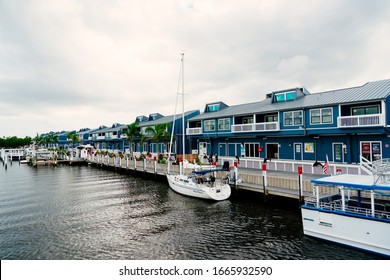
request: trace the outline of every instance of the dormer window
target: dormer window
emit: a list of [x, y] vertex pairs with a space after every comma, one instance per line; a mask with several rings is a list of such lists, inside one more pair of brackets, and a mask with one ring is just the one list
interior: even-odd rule
[[290, 101], [295, 99], [296, 92], [294, 91], [288, 91], [290, 92], [275, 93], [274, 98], [274, 102], [277, 102]]
[[219, 110], [219, 104], [211, 104], [207, 105], [207, 112], [214, 112]]

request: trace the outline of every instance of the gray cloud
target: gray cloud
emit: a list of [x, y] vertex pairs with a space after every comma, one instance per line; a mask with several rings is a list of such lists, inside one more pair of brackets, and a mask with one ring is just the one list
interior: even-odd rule
[[134, 121], [135, 116], [157, 112], [167, 115], [173, 113], [179, 66], [180, 52], [185, 51], [185, 74], [187, 98], [186, 109], [203, 109], [205, 103], [221, 100], [231, 105], [262, 100], [268, 92], [294, 86], [305, 86], [312, 92], [359, 85], [369, 81], [389, 78], [390, 20], [387, 15], [390, 5], [388, 1], [319, 1], [297, 0], [261, 1], [253, 0], [231, 1], [75, 1], [43, 1], [0, 0], [0, 135], [33, 135], [52, 130], [66, 130], [97, 126], [114, 122], [129, 123]]

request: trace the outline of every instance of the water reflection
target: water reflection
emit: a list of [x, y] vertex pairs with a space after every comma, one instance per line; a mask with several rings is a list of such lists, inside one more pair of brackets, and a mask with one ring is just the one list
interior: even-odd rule
[[0, 197], [1, 248], [0, 253], [1, 259], [378, 259], [379, 257], [333, 244], [306, 237], [302, 233], [300, 214], [296, 206], [274, 203], [264, 204], [259, 197], [239, 195], [227, 201], [214, 202], [185, 197], [170, 190], [167, 184], [145, 180], [89, 167], [41, 167], [37, 169], [28, 166], [14, 165], [6, 171], [1, 168]]

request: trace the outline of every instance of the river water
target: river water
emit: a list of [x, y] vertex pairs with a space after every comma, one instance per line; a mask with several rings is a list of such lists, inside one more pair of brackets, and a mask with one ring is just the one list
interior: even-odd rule
[[166, 183], [152, 181], [87, 166], [31, 167], [14, 162], [5, 169], [0, 162], [0, 259], [15, 259], [22, 260], [39, 259], [58, 260], [89, 259], [120, 260], [124, 259], [157, 260], [191, 259], [195, 260], [214, 259], [228, 260], [243, 259], [283, 260], [302, 259], [380, 259], [380, 257], [346, 247], [304, 236], [302, 230], [300, 213], [297, 205], [275, 201], [264, 203], [260, 196], [239, 194], [226, 201], [214, 202], [186, 197], [173, 192]]

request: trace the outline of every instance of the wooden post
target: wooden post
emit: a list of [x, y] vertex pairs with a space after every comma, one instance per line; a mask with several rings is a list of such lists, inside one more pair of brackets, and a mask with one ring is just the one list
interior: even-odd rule
[[238, 175], [237, 177], [238, 169], [238, 162], [235, 161], [233, 164], [234, 164], [233, 168], [234, 176], [234, 185], [236, 191], [238, 188], [237, 183]]
[[298, 194], [299, 198], [299, 205], [302, 205], [304, 201], [303, 200], [303, 184], [302, 171], [302, 167], [298, 167], [298, 186], [299, 196]]
[[262, 165], [262, 171], [263, 183], [263, 187], [264, 201], [266, 202], [267, 200], [268, 192], [266, 188], [267, 186], [267, 178], [266, 165], [264, 162]]
[[157, 160], [155, 156], [154, 159], [154, 173], [156, 179], [157, 169]]

